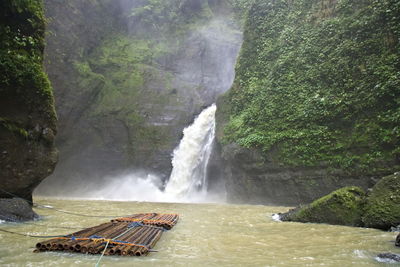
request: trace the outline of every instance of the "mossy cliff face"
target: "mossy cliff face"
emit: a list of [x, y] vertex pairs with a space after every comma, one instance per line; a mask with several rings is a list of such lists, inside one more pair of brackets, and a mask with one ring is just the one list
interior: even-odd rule
[[52, 33], [47, 38], [46, 64], [50, 79], [54, 85], [59, 119], [59, 135], [57, 141], [60, 151], [60, 162], [53, 177], [58, 181], [72, 179], [89, 179], [96, 176], [105, 176], [116, 171], [131, 169], [143, 169], [167, 178], [171, 169], [171, 155], [182, 136], [182, 131], [204, 107], [215, 102], [216, 97], [227, 90], [233, 81], [235, 61], [241, 44], [241, 32], [236, 21], [241, 17], [239, 1], [233, 5], [228, 1], [175, 0], [171, 1], [147, 0], [134, 1], [124, 0], [66, 1], [46, 0], [46, 14], [49, 18], [49, 29]]
[[293, 205], [308, 202], [337, 188], [348, 185], [357, 185], [365, 188], [374, 184], [378, 177], [392, 173], [399, 169], [400, 116], [399, 109], [400, 98], [399, 83], [400, 58], [399, 53], [400, 21], [400, 2], [391, 0], [379, 1], [332, 0], [296, 1], [256, 1], [249, 13], [244, 30], [244, 41], [237, 65], [235, 82], [230, 91], [219, 100], [217, 116], [218, 139], [226, 165], [224, 171], [230, 198], [235, 201], [247, 201]]
[[[51, 174], [57, 161], [57, 152], [54, 146], [54, 139], [56, 132], [56, 117], [54, 109], [52, 90], [47, 77], [43, 71], [42, 65], [44, 42], [45, 22], [43, 12], [43, 6], [41, 1], [22, 0], [20, 1], [1, 1], [0, 6], [0, 148], [0, 181], [2, 189], [18, 196], [29, 200], [33, 190], [44, 178]], [[9, 194], [0, 191], [0, 198], [11, 198]]]

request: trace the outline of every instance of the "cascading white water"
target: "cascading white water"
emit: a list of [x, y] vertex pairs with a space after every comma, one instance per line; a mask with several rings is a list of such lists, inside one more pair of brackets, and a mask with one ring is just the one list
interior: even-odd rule
[[174, 150], [172, 162], [173, 168], [170, 178], [164, 191], [160, 190], [162, 182], [160, 178], [154, 175], [139, 172], [122, 174], [118, 176], [109, 177], [102, 182], [92, 183], [88, 183], [84, 185], [79, 185], [71, 190], [54, 191], [54, 196], [60, 197], [81, 198], [101, 199], [116, 200], [149, 201], [162, 202], [186, 202], [223, 201], [219, 196], [211, 196], [207, 195], [207, 186], [206, 173], [215, 134], [215, 118], [216, 106], [215, 104], [202, 111], [191, 125], [184, 129], [183, 133], [183, 137], [178, 147]]
[[205, 194], [207, 189], [206, 171], [212, 148], [212, 144], [215, 136], [215, 119], [216, 105], [215, 104], [203, 110], [191, 125], [184, 129], [183, 133], [184, 135], [179, 145], [174, 151], [172, 162], [173, 168], [169, 181], [165, 189], [165, 193], [176, 198], [184, 198], [196, 193]]

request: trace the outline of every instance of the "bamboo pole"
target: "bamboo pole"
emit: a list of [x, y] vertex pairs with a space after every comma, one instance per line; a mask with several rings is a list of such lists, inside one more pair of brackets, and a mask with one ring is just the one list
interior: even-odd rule
[[149, 250], [150, 249], [151, 249], [150, 245], [155, 237], [163, 231], [159, 229], [154, 229], [154, 231], [149, 235], [146, 238], [146, 239], [141, 243], [147, 246], [147, 249], [146, 249], [142, 247], [138, 248], [138, 249], [135, 253], [136, 256], [140, 256], [144, 254], [148, 254]]
[[[157, 229], [153, 228], [148, 228], [147, 226], [148, 229], [144, 232], [146, 233], [142, 235], [136, 240], [135, 244], [141, 244], [145, 245], [143, 243], [149, 235], [150, 235]], [[136, 255], [136, 252], [141, 248], [145, 249], [143, 247], [135, 246], [130, 250], [129, 249], [128, 254], [134, 256], [132, 255]], [[139, 254], [138, 256], [140, 256]]]
[[[107, 231], [107, 232], [103, 234], [105, 239], [111, 239], [114, 237], [118, 236], [118, 235], [123, 233], [126, 229], [128, 224], [126, 223], [118, 223], [120, 224], [115, 224], [117, 225], [115, 229], [111, 229], [114, 231]], [[98, 251], [102, 251], [105, 247], [105, 243], [100, 243], [100, 244], [93, 241], [93, 242], [88, 245], [88, 252], [95, 254], [100, 252]]]

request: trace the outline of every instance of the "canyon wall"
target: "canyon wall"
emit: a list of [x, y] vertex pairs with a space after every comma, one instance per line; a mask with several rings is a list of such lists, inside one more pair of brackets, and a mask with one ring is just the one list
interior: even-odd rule
[[104, 0], [86, 1], [78, 0], [68, 1], [46, 0], [46, 14], [49, 19], [49, 32], [46, 50], [46, 69], [54, 86], [57, 111], [59, 118], [59, 135], [56, 141], [60, 151], [60, 161], [53, 176], [42, 185], [39, 193], [74, 185], [79, 186], [82, 179], [99, 180], [122, 171], [133, 170], [156, 174], [164, 180], [168, 178], [171, 170], [171, 155], [182, 136], [182, 129], [189, 125], [200, 111], [216, 101], [216, 97], [230, 88], [234, 77], [234, 67], [242, 39], [238, 11], [241, 7], [224, 0], [203, 1], [193, 0], [178, 1], [138, 0]]
[[[0, 6], [0, 151], [0, 179], [1, 185], [0, 198], [11, 198], [15, 196], [31, 201], [34, 188], [46, 177], [52, 173], [57, 161], [57, 151], [54, 145], [54, 141], [57, 130], [52, 88], [42, 66], [44, 45], [45, 23], [42, 1], [27, 1], [1, 1]], [[2, 209], [11, 210], [18, 212], [18, 207], [11, 205], [22, 202], [18, 200], [12, 203], [8, 200], [1, 203]], [[25, 211], [19, 210], [25, 214], [28, 208], [24, 207]], [[10, 204], [10, 209], [6, 207]], [[5, 215], [0, 211], [0, 215]]]
[[379, 178], [399, 170], [400, 160], [400, 110], [399, 69], [400, 6], [398, 1], [340, 1], [334, 0], [292, 1], [286, 0], [264, 1], [258, 0], [250, 10], [244, 27], [244, 41], [237, 65], [234, 86], [218, 101], [217, 124], [217, 136], [224, 166], [220, 174], [225, 178], [229, 200], [236, 202], [244, 202], [289, 205], [308, 202], [343, 186], [356, 185], [365, 188], [372, 186]]

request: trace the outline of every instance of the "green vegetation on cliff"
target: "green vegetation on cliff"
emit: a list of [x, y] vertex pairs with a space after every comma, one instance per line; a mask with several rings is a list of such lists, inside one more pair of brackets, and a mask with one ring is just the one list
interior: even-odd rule
[[265, 1], [258, 0], [251, 8], [245, 27], [244, 42], [236, 70], [236, 78], [233, 89], [220, 100], [226, 121], [223, 141], [236, 143], [249, 148], [258, 148], [266, 153], [274, 151], [273, 158], [281, 163], [293, 166], [327, 166], [368, 173], [392, 170], [400, 158], [400, 28], [400, 2], [396, 0], [369, 1], [365, 0], [337, 0], [291, 1], [287, 0]]
[[78, 72], [79, 89], [92, 91], [95, 96], [92, 103], [93, 107], [89, 114], [95, 122], [109, 117], [121, 123], [128, 134], [128, 143], [125, 147], [129, 157], [143, 157], [147, 153], [151, 153], [165, 143], [162, 130], [145, 122], [147, 116], [144, 112], [146, 105], [153, 103], [152, 113], [158, 112], [159, 106], [168, 104], [170, 100], [165, 95], [146, 90], [146, 82], [150, 81], [162, 80], [166, 85], [168, 81], [168, 75], [162, 76], [159, 70], [151, 66], [154, 59], [163, 54], [163, 47], [157, 47], [151, 48], [152, 42], [144, 40], [138, 40], [122, 34], [114, 34], [108, 38], [87, 58], [88, 62], [75, 62], [75, 68]]
[[50, 19], [49, 28], [55, 34], [49, 35], [46, 59], [50, 77], [56, 89], [57, 106], [60, 119], [60, 132], [59, 141], [61, 152], [73, 153], [83, 146], [92, 151], [83, 156], [89, 161], [88, 154], [93, 153], [92, 158], [110, 158], [109, 163], [121, 166], [107, 168], [150, 168], [169, 173], [171, 152], [177, 144], [182, 130], [204, 106], [210, 105], [215, 97], [214, 91], [220, 90], [220, 83], [233, 72], [224, 70], [225, 62], [231, 59], [223, 56], [233, 52], [236, 57], [241, 39], [240, 32], [235, 20], [235, 12], [243, 14], [244, 5], [239, 4], [245, 0], [202, 1], [194, 0], [141, 0], [135, 1], [113, 0], [96, 0], [90, 1], [77, 0], [66, 3], [55, 1], [47, 1], [47, 15]]
[[[0, 103], [0, 112], [3, 117], [0, 121], [4, 128], [15, 132], [16, 128], [21, 128], [18, 132], [22, 133], [26, 137], [26, 129], [33, 126], [25, 115], [29, 114], [34, 119], [46, 115], [47, 125], [55, 131], [55, 115], [53, 103], [52, 89], [42, 66], [44, 42], [45, 21], [43, 11], [43, 1], [23, 0], [17, 1], [1, 1], [0, 6], [0, 91], [1, 96]], [[11, 103], [17, 103], [21, 106], [11, 107]], [[32, 110], [43, 112], [43, 114], [38, 114]], [[19, 109], [18, 112], [13, 109]]]
[[[37, 185], [52, 172], [57, 161], [57, 151], [54, 145], [54, 140], [56, 132], [56, 116], [54, 108], [54, 103], [51, 85], [43, 69], [43, 57], [45, 30], [45, 23], [43, 1], [33, 0], [20, 0], [10, 1], [0, 1], [0, 147], [1, 151], [0, 160], [0, 180], [1, 188], [18, 196], [30, 200], [32, 199], [32, 192]], [[10, 198], [10, 195], [0, 191], [0, 197]], [[10, 209], [2, 210], [7, 213]], [[18, 205], [13, 208], [18, 209]]]

